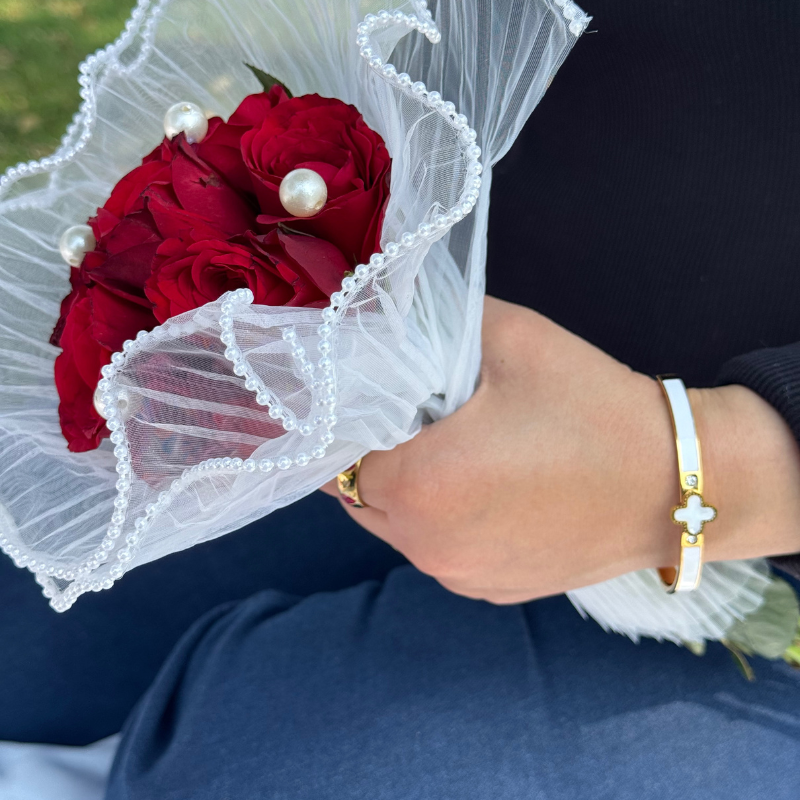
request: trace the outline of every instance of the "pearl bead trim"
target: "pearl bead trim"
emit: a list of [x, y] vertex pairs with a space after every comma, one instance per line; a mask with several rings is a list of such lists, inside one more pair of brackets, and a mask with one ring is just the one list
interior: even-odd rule
[[[0, 178], [0, 202], [14, 183], [23, 178], [57, 170], [73, 160], [87, 145], [91, 139], [96, 119], [96, 87], [104, 72], [109, 71], [122, 75], [133, 74], [146, 59], [151, 51], [157, 22], [169, 0], [162, 0], [155, 4], [148, 0], [139, 0], [126, 23], [123, 32], [117, 40], [87, 57], [79, 66], [80, 106], [61, 140], [61, 145], [53, 154], [42, 159], [22, 162], [8, 169]], [[125, 64], [119, 58], [134, 41], [141, 34], [140, 50], [134, 59]], [[4, 202], [5, 210], [31, 208], [33, 204], [21, 200]]]
[[571, 0], [553, 0], [556, 6], [560, 7], [562, 15], [569, 23], [569, 30], [576, 38], [583, 33], [591, 19], [591, 17], [585, 14], [581, 8], [576, 3]]
[[[0, 201], [14, 183], [23, 178], [55, 170], [72, 161], [86, 146], [91, 138], [96, 113], [95, 88], [101, 74], [106, 68], [120, 74], [131, 74], [139, 68], [151, 51], [157, 22], [169, 0], [161, 0], [153, 6], [151, 0], [138, 0], [121, 36], [114, 42], [98, 50], [79, 65], [80, 106], [62, 139], [60, 147], [53, 154], [42, 159], [19, 163], [7, 169], [0, 179]], [[582, 34], [591, 19], [573, 0], [552, 0], [569, 23], [569, 30], [576, 37]], [[139, 54], [129, 64], [122, 64], [118, 58], [141, 31], [141, 42]], [[433, 38], [427, 36], [432, 43], [440, 41], [440, 34], [433, 24], [424, 3], [417, 3], [418, 17], [432, 25]], [[32, 207], [31, 203], [19, 202], [8, 202], [8, 208], [22, 209]], [[368, 37], [368, 33], [359, 34], [358, 45], [362, 46], [361, 36]], [[402, 23], [415, 28], [406, 21], [410, 16], [405, 15]], [[377, 16], [382, 21], [387, 20], [379, 14], [367, 17]]]
[[[272, 419], [280, 421], [287, 432], [296, 431], [303, 438], [320, 433], [306, 449], [293, 456], [285, 455], [272, 459], [211, 458], [187, 469], [136, 519], [123, 544], [119, 541], [127, 516], [131, 487], [130, 451], [121, 405], [126, 389], [117, 385], [117, 375], [124, 369], [128, 359], [152, 340], [186, 335], [195, 329], [193, 325], [169, 322], [124, 343], [122, 351], [112, 355], [111, 363], [102, 368], [98, 386], [117, 462], [115, 510], [101, 544], [81, 564], [69, 569], [25, 556], [0, 533], [0, 548], [13, 558], [16, 564], [33, 572], [55, 611], [67, 611], [82, 593], [110, 588], [129, 568], [156, 516], [166, 510], [178, 494], [195, 481], [212, 474], [269, 473], [308, 465], [314, 459], [323, 458], [335, 438], [332, 430], [336, 424], [336, 370], [332, 356], [335, 331], [359, 289], [397, 258], [444, 233], [473, 210], [479, 196], [482, 168], [476, 132], [453, 104], [389, 64], [376, 55], [370, 34], [393, 25], [419, 31], [435, 44], [442, 39], [424, 0], [414, 1], [416, 14], [384, 11], [367, 15], [357, 27], [356, 43], [369, 68], [383, 80], [441, 115], [453, 127], [466, 164], [467, 180], [455, 206], [390, 242], [342, 281], [341, 290], [331, 294], [329, 306], [321, 311], [317, 348], [320, 356], [315, 365], [309, 358], [294, 326], [282, 327], [282, 336], [313, 399], [309, 417], [301, 422], [262, 381], [238, 345], [233, 324], [238, 314], [255, 300], [249, 288], [226, 293], [221, 299], [219, 322], [221, 342], [226, 346], [224, 357], [232, 362], [234, 374], [242, 378], [246, 389], [254, 393], [258, 404], [264, 406]], [[141, 0], [120, 40], [81, 65], [82, 87], [89, 87], [101, 61], [111, 60], [132, 40], [149, 4]], [[87, 91], [79, 115], [86, 125], [75, 148], [58, 150], [59, 164], [44, 159], [23, 174], [43, 172], [75, 157], [91, 136], [94, 95]], [[106, 562], [115, 550], [115, 560], [105, 578], [90, 580], [88, 576]], [[0, 182], [0, 196], [5, 186], [23, 175], [9, 170]], [[151, 41], [155, 10], [147, 22], [146, 42]], [[53, 579], [72, 581], [60, 595]], [[142, 54], [123, 71], [132, 71], [146, 56], [144, 44]], [[64, 139], [70, 138], [75, 122]]]

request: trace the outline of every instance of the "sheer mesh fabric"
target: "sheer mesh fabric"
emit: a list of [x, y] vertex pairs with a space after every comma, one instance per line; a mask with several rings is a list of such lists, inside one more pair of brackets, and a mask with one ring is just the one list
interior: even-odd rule
[[[313, 491], [370, 450], [391, 448], [413, 437], [423, 423], [453, 412], [471, 396], [478, 377], [491, 166], [507, 151], [589, 18], [569, 0], [439, 0], [432, 9], [441, 37], [439, 44], [394, 25], [374, 34], [379, 57], [454, 103], [476, 131], [483, 165], [481, 196], [462, 220], [437, 227], [434, 220], [458, 205], [470, 173], [463, 142], [439, 112], [369, 67], [355, 43], [356, 27], [365, 15], [382, 9], [424, 14], [419, 2], [244, 0], [141, 0], [122, 41], [91, 60], [83, 73], [85, 106], [53, 162], [7, 180], [0, 196], [0, 528], [3, 549], [35, 574], [56, 607], [63, 611], [85, 590], [108, 588], [125, 570], [239, 528]], [[110, 441], [91, 453], [70, 454], [59, 428], [52, 364], [59, 350], [47, 343], [68, 287], [68, 268], [57, 251], [60, 232], [93, 216], [116, 182], [162, 139], [164, 109], [182, 99], [197, 103], [208, 113], [228, 117], [245, 95], [261, 90], [246, 63], [279, 77], [295, 95], [315, 92], [354, 104], [384, 139], [393, 159], [391, 193], [381, 238], [382, 247], [429, 223], [434, 233], [390, 258], [347, 296], [338, 313], [331, 338], [336, 398], [334, 438], [323, 457], [296, 464], [317, 439], [282, 429], [233, 371], [220, 338], [220, 301], [172, 319], [130, 355], [116, 379], [125, 396], [125, 432], [130, 450], [132, 485], [119, 536], [95, 566], [115, 508], [116, 461]], [[766, 581], [758, 565], [743, 565], [737, 577], [720, 578], [726, 591], [683, 602], [687, 610], [669, 618], [654, 595], [638, 615], [618, 603], [652, 589], [652, 574], [571, 593], [572, 600], [607, 626], [631, 634], [683, 639], [718, 638], [733, 618], [757, 606]], [[238, 306], [233, 324], [237, 343], [264, 384], [300, 422], [318, 417], [311, 385], [317, 376], [302, 374], [282, 333], [291, 326], [308, 354], [318, 352], [320, 309]], [[288, 470], [185, 473], [207, 459], [279, 460], [283, 455], [294, 462]], [[170, 504], [155, 514], [127, 563], [116, 558], [140, 518], [167, 492]]]

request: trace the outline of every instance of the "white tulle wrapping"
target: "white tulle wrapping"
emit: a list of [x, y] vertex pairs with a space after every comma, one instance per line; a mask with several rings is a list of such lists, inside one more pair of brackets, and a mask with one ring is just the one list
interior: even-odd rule
[[[380, 56], [456, 105], [477, 133], [484, 167], [480, 199], [470, 215], [391, 260], [348, 297], [333, 334], [338, 421], [325, 457], [282, 471], [196, 474], [180, 483], [187, 470], [202, 460], [252, 452], [253, 459], [295, 457], [310, 446], [296, 431], [267, 439], [259, 429], [265, 413], [223, 356], [217, 302], [174, 319], [130, 357], [118, 378], [134, 414], [125, 423], [135, 471], [123, 532], [106, 562], [80, 568], [100, 547], [114, 509], [115, 460], [109, 441], [92, 453], [69, 454], [59, 428], [52, 366], [58, 350], [47, 343], [68, 285], [68, 271], [56, 247], [62, 229], [85, 221], [104, 202], [114, 184], [160, 141], [164, 110], [177, 100], [190, 100], [225, 118], [258, 86], [246, 62], [277, 76], [297, 95], [313, 91], [354, 104], [383, 137], [393, 158], [391, 196], [382, 236], [382, 247], [457, 204], [468, 177], [465, 159], [451, 128], [414, 97], [387, 82], [367, 66], [354, 42], [356, 25], [368, 13], [384, 8], [421, 13], [421, 4], [315, 0], [172, 0], [154, 4], [141, 0], [122, 42], [90, 61], [83, 77], [86, 106], [65, 140], [63, 155], [19, 180], [12, 174], [0, 199], [0, 527], [3, 549], [36, 574], [48, 597], [65, 608], [84, 590], [107, 588], [116, 576], [110, 571], [135, 522], [163, 491], [174, 490], [169, 506], [155, 516], [124, 570], [234, 530], [314, 490], [369, 450], [390, 448], [414, 436], [425, 419], [436, 419], [457, 409], [474, 391], [480, 364], [480, 335], [491, 166], [506, 152], [587, 21], [578, 7], [563, 0], [440, 0], [432, 11], [443, 37], [438, 45], [394, 27], [375, 35]], [[719, 638], [731, 620], [757, 607], [766, 580], [759, 565], [709, 568], [703, 590], [692, 597], [668, 598], [646, 572], [571, 593], [572, 601], [606, 627], [629, 634], [681, 639]], [[320, 310], [255, 307], [236, 312], [235, 334], [257, 374], [300, 419], [312, 414], [310, 390], [295, 366], [281, 331], [292, 325], [309, 354], [317, 349]]]
[[734, 621], [742, 618], [759, 607], [764, 599], [764, 592], [771, 580], [766, 561], [758, 559], [750, 561], [719, 562], [705, 565], [701, 585], [692, 593], [667, 595], [656, 570], [648, 570], [627, 574], [599, 584], [568, 592], [568, 596], [579, 611], [594, 618], [605, 628], [638, 640], [643, 635], [680, 643], [722, 639]]

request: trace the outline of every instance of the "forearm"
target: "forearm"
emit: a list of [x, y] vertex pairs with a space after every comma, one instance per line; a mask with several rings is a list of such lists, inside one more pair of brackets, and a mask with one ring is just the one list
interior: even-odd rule
[[[463, 407], [394, 450], [368, 454], [361, 472], [361, 495], [368, 508], [347, 511], [454, 592], [501, 603], [516, 602], [594, 584], [638, 569], [675, 566], [680, 556], [680, 530], [671, 519], [672, 508], [680, 502], [676, 451], [669, 410], [657, 381], [624, 366], [605, 353], [533, 311], [488, 298], [485, 306], [482, 380], [479, 390]], [[757, 394], [741, 386], [690, 391], [705, 468], [704, 498], [720, 512], [705, 534], [706, 561], [738, 559], [800, 551], [800, 451], [791, 432], [777, 411]]]
[[800, 548], [800, 449], [789, 427], [780, 414], [756, 393], [742, 386], [732, 385], [709, 389], [690, 390], [706, 474], [706, 500], [719, 509], [718, 519], [709, 529], [706, 538], [706, 559], [710, 561], [748, 558], [798, 552]]

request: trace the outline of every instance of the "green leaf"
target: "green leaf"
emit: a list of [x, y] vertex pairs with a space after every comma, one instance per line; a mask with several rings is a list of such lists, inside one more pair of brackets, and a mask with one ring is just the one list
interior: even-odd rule
[[736, 665], [744, 677], [751, 682], [755, 681], [755, 674], [746, 657], [737, 647], [727, 640], [722, 640], [722, 642], [729, 651]]
[[750, 655], [754, 654], [770, 659], [779, 659], [793, 643], [800, 615], [800, 607], [794, 590], [790, 584], [779, 578], [773, 578], [765, 593], [763, 604], [745, 619], [735, 622], [726, 635], [727, 641], [744, 653]]
[[261, 84], [266, 93], [276, 85], [281, 85], [290, 99], [294, 96], [281, 81], [260, 69], [250, 64], [244, 63], [252, 72]]
[[791, 666], [796, 669], [800, 669], [800, 646], [796, 642], [786, 650], [783, 655], [785, 661]]
[[696, 656], [701, 657], [705, 655], [707, 647], [706, 646], [706, 642], [704, 640], [698, 641], [687, 641], [689, 640], [683, 642], [684, 646], [691, 652]]

